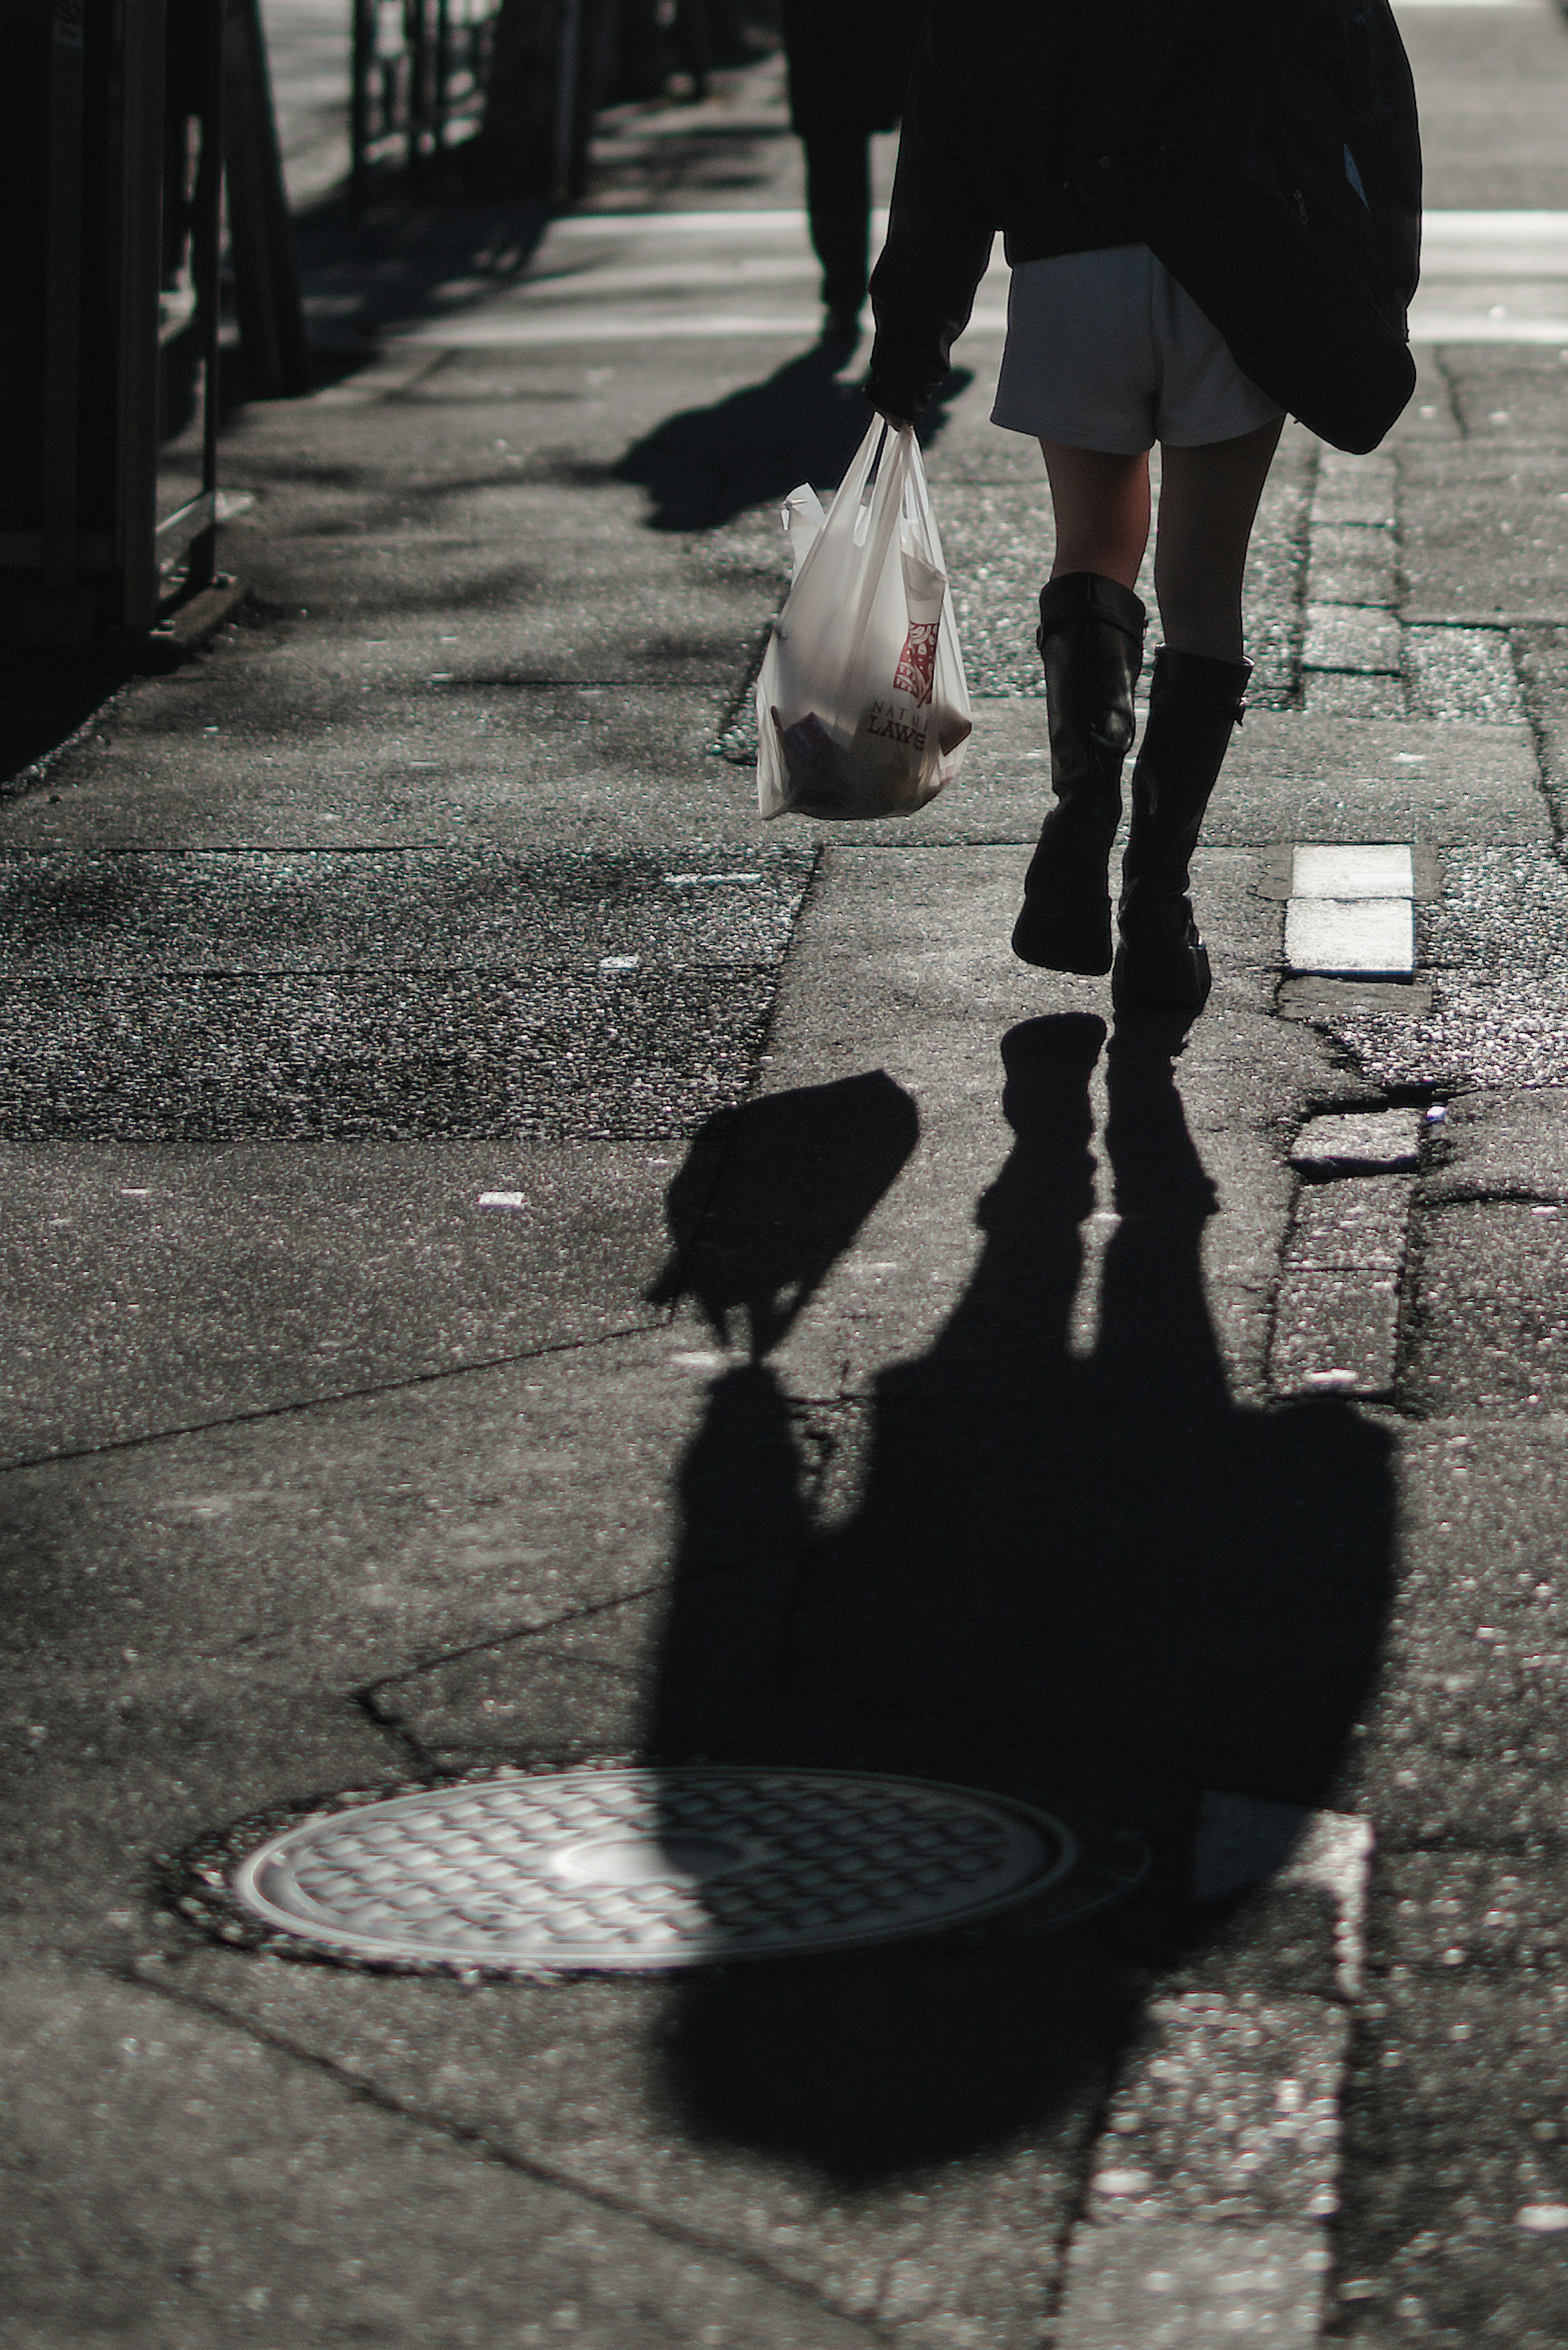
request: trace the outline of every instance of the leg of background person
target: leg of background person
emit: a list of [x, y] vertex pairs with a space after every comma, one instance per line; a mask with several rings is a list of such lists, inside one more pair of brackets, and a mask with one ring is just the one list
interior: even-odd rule
[[1147, 546], [1150, 521], [1150, 492], [1147, 452], [1127, 455], [1082, 449], [1042, 440], [1055, 518], [1056, 544], [1052, 577], [1083, 571], [1107, 577], [1130, 589], [1135, 586]]
[[711, 58], [711, 47], [707, 0], [675, 0], [674, 40], [682, 68], [691, 78], [693, 100], [706, 98]]
[[1282, 418], [1231, 441], [1194, 447], [1163, 447], [1155, 575], [1164, 641], [1170, 650], [1235, 662], [1242, 654], [1241, 589], [1247, 550], [1258, 504], [1282, 427]]
[[868, 139], [861, 132], [817, 133], [804, 139], [807, 209], [812, 242], [823, 268], [822, 295], [829, 332], [852, 330], [857, 323], [867, 296], [869, 269], [870, 165]]

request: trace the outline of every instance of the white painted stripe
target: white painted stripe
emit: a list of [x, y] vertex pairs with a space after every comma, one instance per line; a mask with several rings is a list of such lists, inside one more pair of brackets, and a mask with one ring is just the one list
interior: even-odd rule
[[1358, 845], [1345, 846], [1298, 846], [1293, 849], [1292, 889], [1293, 898], [1352, 899], [1414, 897], [1412, 849], [1407, 845]]
[[733, 292], [737, 287], [810, 283], [820, 267], [809, 252], [797, 255], [742, 256], [590, 269], [529, 278], [506, 296], [507, 302], [566, 303], [648, 295], [699, 293], [706, 286]]
[[1428, 307], [1418, 302], [1412, 309], [1409, 323], [1410, 339], [1417, 344], [1469, 344], [1556, 347], [1568, 350], [1568, 316], [1532, 318], [1450, 307]]
[[[803, 211], [780, 210], [574, 214], [553, 223], [530, 276], [502, 296], [481, 299], [472, 309], [423, 323], [398, 339], [410, 348], [529, 348], [560, 343], [811, 337], [821, 324], [815, 304], [743, 300], [765, 289], [804, 287], [816, 275]], [[1424, 215], [1423, 282], [1410, 317], [1414, 341], [1568, 347], [1568, 211], [1432, 211]], [[1008, 273], [999, 240], [978, 297], [971, 328], [985, 335], [1004, 330]], [[873, 246], [886, 234], [886, 213], [873, 216]], [[703, 296], [729, 296], [710, 312]], [[628, 245], [649, 256], [618, 258]]]
[[1414, 908], [1407, 898], [1348, 900], [1293, 897], [1286, 905], [1285, 960], [1292, 972], [1305, 974], [1397, 979], [1411, 977], [1415, 967]]
[[[772, 338], [814, 340], [821, 331], [822, 313], [813, 308], [745, 313], [610, 309], [592, 315], [547, 316], [488, 313], [428, 324], [398, 339], [402, 345], [451, 349], [517, 348], [606, 342]], [[1005, 330], [1005, 308], [977, 307], [971, 328], [977, 332]]]
[[[784, 235], [804, 239], [808, 235], [805, 209], [750, 210], [716, 210], [690, 213], [660, 212], [614, 213], [585, 213], [563, 216], [550, 224], [545, 243], [590, 241], [608, 237], [655, 238], [661, 234], [754, 240], [760, 237]], [[879, 210], [872, 214], [873, 235], [878, 242], [886, 236], [887, 210]]]

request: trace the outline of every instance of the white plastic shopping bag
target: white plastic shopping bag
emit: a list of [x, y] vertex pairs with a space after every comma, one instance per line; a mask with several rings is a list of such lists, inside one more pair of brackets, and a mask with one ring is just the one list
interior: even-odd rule
[[810, 488], [794, 491], [782, 513], [795, 560], [793, 584], [768, 645], [757, 686], [759, 808], [764, 818], [793, 812], [839, 821], [913, 813], [954, 778], [971, 727], [971, 708], [940, 543], [915, 434], [876, 421], [826, 514]]

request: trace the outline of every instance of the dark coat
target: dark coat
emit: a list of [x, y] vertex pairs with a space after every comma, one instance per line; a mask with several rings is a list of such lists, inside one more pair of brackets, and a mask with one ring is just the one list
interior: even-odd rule
[[[1211, 317], [1253, 378], [1318, 429], [1314, 345], [1331, 344], [1355, 399], [1355, 369], [1365, 349], [1374, 411], [1402, 404], [1404, 307], [1414, 289], [1419, 234], [1419, 149], [1412, 83], [1386, 0], [932, 0], [909, 83], [887, 246], [871, 280], [877, 329], [867, 396], [890, 413], [918, 417], [941, 380], [1000, 228], [1009, 263], [1147, 242]], [[1299, 171], [1292, 145], [1303, 105], [1328, 126]], [[1355, 195], [1345, 173], [1355, 138]], [[1345, 258], [1345, 236], [1368, 247]]]
[[803, 139], [828, 135], [863, 136], [893, 129], [898, 122], [926, 0], [784, 0], [783, 28], [787, 62], [792, 125]]

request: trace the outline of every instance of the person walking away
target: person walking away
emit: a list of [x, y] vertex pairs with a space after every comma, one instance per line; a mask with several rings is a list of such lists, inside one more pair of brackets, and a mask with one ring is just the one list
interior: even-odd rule
[[873, 133], [893, 130], [898, 121], [924, 0], [784, 0], [783, 17], [792, 125], [803, 142], [809, 232], [821, 267], [825, 342], [855, 345], [867, 291], [871, 195], [869, 140]]
[[[1404, 324], [1419, 255], [1420, 162], [1413, 86], [1386, 0], [929, 0], [908, 98], [888, 240], [871, 285], [877, 328], [866, 395], [890, 423], [911, 425], [940, 385], [1000, 226], [1012, 268], [1008, 330], [992, 421], [1040, 440], [1057, 525], [1054, 570], [1038, 600], [1054, 799], [1027, 871], [1012, 949], [1032, 965], [1111, 977], [1117, 1010], [1200, 1008], [1211, 980], [1189, 896], [1189, 860], [1245, 697], [1241, 588], [1251, 531], [1287, 410], [1343, 447], [1370, 449], [1392, 423], [1415, 385]], [[1155, 588], [1163, 629], [1137, 759], [1113, 948], [1106, 864], [1118, 825], [1147, 616], [1135, 590], [1151, 525], [1149, 448], [1162, 448]]]

